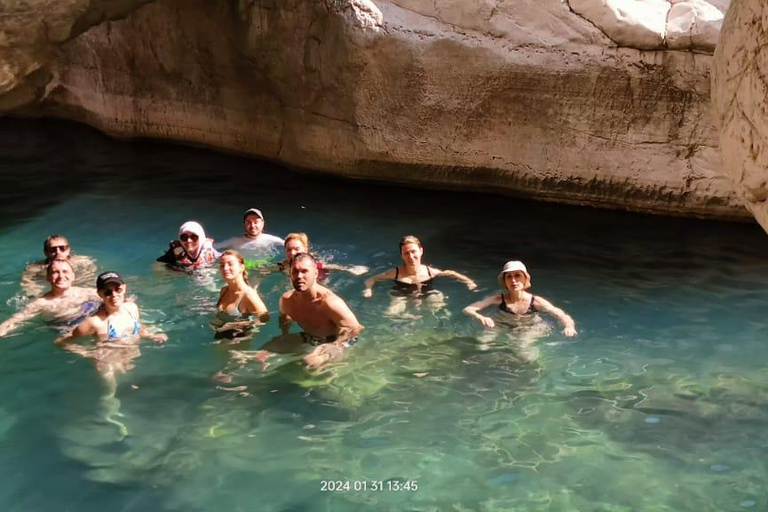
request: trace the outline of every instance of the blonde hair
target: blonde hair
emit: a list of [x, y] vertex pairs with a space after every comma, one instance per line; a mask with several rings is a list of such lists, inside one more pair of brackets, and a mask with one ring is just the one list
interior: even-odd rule
[[244, 258], [241, 253], [235, 250], [225, 250], [221, 255], [219, 259], [220, 265], [221, 267], [221, 262], [225, 256], [232, 256], [236, 258], [239, 262], [243, 268], [242, 275], [244, 280], [246, 284], [250, 285], [248, 279], [247, 270]]
[[310, 248], [309, 239], [307, 234], [302, 232], [297, 233], [290, 233], [285, 237], [284, 246], [287, 246], [288, 242], [292, 240], [297, 240], [301, 242], [304, 246], [308, 252]]
[[403, 247], [403, 246], [410, 243], [415, 244], [422, 249], [423, 247], [420, 241], [417, 237], [412, 235], [410, 235], [402, 237], [399, 243], [399, 248], [401, 252]]

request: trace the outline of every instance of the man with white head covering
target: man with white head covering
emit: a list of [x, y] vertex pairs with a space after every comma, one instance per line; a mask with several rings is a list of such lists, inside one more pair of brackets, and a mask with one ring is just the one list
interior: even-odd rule
[[251, 208], [245, 211], [243, 221], [245, 234], [231, 238], [216, 245], [220, 249], [233, 249], [253, 254], [262, 255], [266, 255], [275, 252], [279, 253], [282, 252], [284, 242], [282, 238], [269, 234], [263, 232], [265, 224], [264, 217], [260, 209], [255, 208]]
[[192, 270], [211, 266], [221, 254], [213, 247], [213, 239], [206, 237], [204, 229], [197, 221], [187, 221], [180, 227], [178, 239], [171, 242], [170, 247], [157, 261], [164, 263], [170, 267], [179, 270]]

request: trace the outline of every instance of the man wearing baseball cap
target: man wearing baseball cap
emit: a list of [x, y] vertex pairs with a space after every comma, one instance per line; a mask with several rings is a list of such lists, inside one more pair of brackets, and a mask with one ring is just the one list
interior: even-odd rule
[[244, 212], [243, 221], [245, 234], [225, 240], [216, 246], [220, 249], [234, 249], [251, 253], [260, 253], [279, 252], [282, 250], [284, 241], [279, 237], [269, 234], [263, 232], [265, 224], [264, 216], [260, 210], [256, 208], [250, 208]]

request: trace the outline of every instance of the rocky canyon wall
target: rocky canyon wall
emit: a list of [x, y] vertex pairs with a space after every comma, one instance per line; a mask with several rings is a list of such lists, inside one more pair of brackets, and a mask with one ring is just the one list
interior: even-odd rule
[[744, 203], [764, 229], [768, 232], [768, 4], [755, 0], [740, 0], [734, 2], [723, 27], [721, 43], [716, 52], [712, 75], [713, 104], [715, 116], [721, 127], [721, 140], [724, 170], [732, 179], [738, 192]]
[[743, 218], [748, 215], [721, 168], [717, 136], [710, 113], [709, 72], [721, 5], [706, 1], [626, 0], [538, 0], [427, 0], [155, 0], [114, 21], [100, 22], [60, 43], [48, 45], [43, 75], [22, 101], [8, 102], [14, 111], [29, 115], [52, 115], [86, 122], [116, 136], [161, 138], [274, 159], [294, 166], [355, 177], [509, 193], [550, 200], [672, 214]]

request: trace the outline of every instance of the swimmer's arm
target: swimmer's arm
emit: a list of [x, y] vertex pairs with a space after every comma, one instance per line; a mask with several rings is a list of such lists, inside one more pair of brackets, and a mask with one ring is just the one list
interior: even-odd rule
[[336, 339], [334, 343], [340, 346], [351, 339], [359, 335], [364, 328], [358, 321], [355, 315], [342, 299], [337, 296], [329, 300], [329, 307], [331, 319], [339, 329]]
[[564, 327], [563, 332], [566, 336], [571, 337], [577, 335], [577, 333], [574, 320], [563, 310], [554, 306], [554, 305], [547, 300], [537, 295], [534, 300], [534, 307], [539, 310], [547, 312], [558, 319]]
[[369, 268], [365, 266], [361, 265], [356, 265], [347, 267], [342, 265], [331, 263], [323, 263], [323, 269], [330, 270], [336, 270], [348, 272], [354, 275], [360, 276], [368, 272]]
[[491, 306], [501, 304], [500, 294], [496, 294], [496, 295], [488, 297], [484, 299], [473, 303], [463, 309], [463, 312], [469, 316], [477, 320], [482, 326], [489, 328], [493, 328], [495, 324], [492, 318], [480, 314], [479, 311]]
[[[77, 266], [78, 268], [77, 272], [82, 275], [83, 274], [87, 274], [89, 275], [97, 273], [97, 266], [95, 260], [87, 256], [78, 255], [71, 258], [74, 260], [76, 259]], [[75, 261], [72, 262], [75, 263]]]
[[283, 335], [287, 335], [293, 322], [293, 320], [289, 315], [284, 312], [284, 298], [282, 295], [279, 302], [280, 317], [279, 315], [279, 324]]
[[270, 318], [270, 314], [265, 304], [257, 292], [254, 290], [248, 293], [247, 297], [250, 304], [249, 312], [257, 316], [260, 322], [266, 323]]
[[27, 305], [24, 310], [13, 315], [7, 320], [0, 325], [0, 337], [4, 337], [17, 328], [25, 322], [30, 320], [39, 314], [41, 311], [42, 302], [38, 299]]
[[63, 348], [69, 350], [68, 346], [72, 344], [76, 339], [87, 336], [96, 335], [97, 332], [93, 317], [88, 317], [81, 323], [68, 335], [62, 336], [55, 340], [54, 344]]
[[372, 296], [372, 286], [376, 283], [382, 281], [390, 280], [394, 280], [396, 273], [396, 269], [391, 269], [388, 271], [375, 275], [364, 281], [364, 285], [363, 296], [367, 298]]
[[276, 265], [266, 266], [255, 267], [253, 268], [257, 268], [260, 275], [264, 276], [268, 275], [272, 273], [281, 271], [282, 269], [279, 265], [275, 264]]
[[440, 276], [453, 278], [467, 285], [468, 289], [473, 290], [477, 288], [477, 284], [473, 280], [466, 276], [462, 274], [452, 270], [441, 270], [430, 268], [434, 273], [436, 277]]

